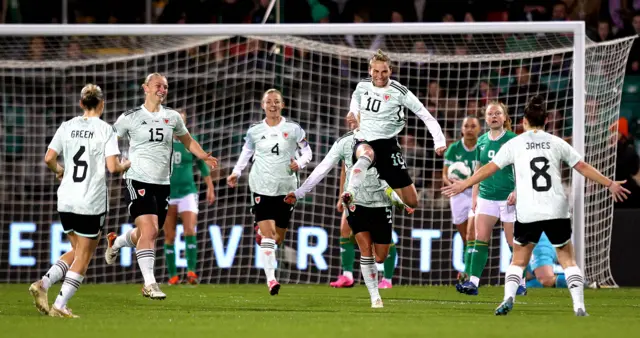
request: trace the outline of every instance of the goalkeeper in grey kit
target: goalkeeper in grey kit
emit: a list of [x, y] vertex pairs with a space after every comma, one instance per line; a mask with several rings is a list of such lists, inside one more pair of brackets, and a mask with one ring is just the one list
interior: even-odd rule
[[[304, 167], [312, 160], [312, 152], [306, 140], [306, 134], [300, 125], [284, 118], [281, 114], [284, 104], [282, 95], [277, 89], [269, 89], [264, 94], [262, 100], [262, 107], [267, 117], [262, 122], [252, 125], [247, 132], [245, 144], [231, 175], [227, 179], [227, 183], [231, 188], [235, 187], [242, 171], [253, 156], [253, 163], [249, 176], [249, 185], [251, 190], [252, 204], [252, 210], [258, 230], [258, 243], [270, 294], [274, 295], [278, 294], [280, 286], [275, 277], [276, 258], [275, 253], [276, 245], [283, 242], [294, 207], [284, 202], [284, 198], [287, 193], [297, 188], [299, 180], [296, 172]], [[298, 160], [294, 159], [298, 149], [302, 155]]]

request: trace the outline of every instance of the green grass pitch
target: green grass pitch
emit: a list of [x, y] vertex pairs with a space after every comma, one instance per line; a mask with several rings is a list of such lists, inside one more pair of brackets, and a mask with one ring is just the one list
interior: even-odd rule
[[[507, 317], [495, 317], [492, 312], [502, 299], [502, 287], [481, 287], [479, 296], [469, 296], [458, 294], [453, 287], [395, 287], [389, 290], [381, 290], [385, 309], [371, 309], [368, 294], [364, 285], [350, 289], [333, 289], [327, 286], [283, 285], [280, 295], [271, 297], [265, 285], [213, 285], [162, 287], [168, 297], [163, 301], [154, 301], [143, 298], [138, 285], [83, 285], [68, 306], [82, 318], [74, 319], [50, 318], [39, 314], [34, 307], [26, 285], [0, 285], [0, 337], [12, 338], [31, 337], [43, 338], [60, 337], [66, 338], [193, 337], [276, 337], [280, 338], [325, 337], [474, 337], [534, 337], [538, 338], [557, 337], [636, 337], [640, 331], [640, 288], [586, 290], [585, 299], [590, 317], [574, 317], [568, 289], [531, 289], [528, 296], [518, 297], [514, 310]], [[58, 283], [48, 293], [52, 303], [60, 287]]]

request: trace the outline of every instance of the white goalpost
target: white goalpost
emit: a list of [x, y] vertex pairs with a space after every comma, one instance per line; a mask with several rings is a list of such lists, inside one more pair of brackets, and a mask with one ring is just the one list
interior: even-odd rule
[[[515, 126], [520, 123], [523, 106], [533, 94], [544, 94], [552, 113], [548, 129], [571, 143], [592, 165], [611, 178], [615, 171], [616, 144], [611, 144], [609, 127], [617, 121], [625, 66], [633, 37], [596, 44], [586, 38], [584, 22], [529, 22], [378, 24], [175, 25], [0, 25], [0, 92], [3, 99], [0, 120], [0, 207], [3, 215], [0, 231], [0, 282], [27, 282], [37, 279], [69, 246], [62, 235], [54, 205], [57, 184], [40, 161], [57, 126], [79, 112], [78, 97], [81, 87], [90, 81], [104, 88], [107, 105], [103, 119], [112, 124], [120, 113], [143, 103], [140, 86], [147, 72], [166, 73], [170, 87], [166, 105], [187, 112], [189, 129], [223, 165], [213, 174], [218, 200], [210, 207], [201, 202], [198, 227], [199, 271], [203, 283], [256, 283], [264, 280], [253, 237], [247, 176], [243, 175], [236, 190], [226, 188], [224, 180], [237, 160], [248, 125], [261, 119], [260, 94], [274, 86], [283, 92], [286, 106], [284, 115], [295, 120], [306, 130], [315, 155], [311, 165], [300, 173], [303, 181], [346, 129], [344, 121], [354, 85], [366, 75], [366, 66], [373, 49], [379, 47], [391, 54], [395, 77], [417, 95], [439, 121], [448, 138], [448, 144], [460, 138], [460, 122], [468, 115], [478, 115], [484, 130], [483, 106], [493, 99], [506, 102]], [[400, 284], [452, 284], [457, 272], [462, 270], [462, 241], [451, 222], [448, 201], [439, 195], [442, 159], [434, 155], [432, 141], [423, 123], [406, 111], [407, 126], [399, 138], [421, 198], [421, 205], [413, 217], [395, 213], [394, 236], [399, 254], [394, 280]], [[289, 234], [279, 253], [279, 281], [294, 283], [326, 283], [340, 272], [339, 235], [340, 216], [335, 211], [339, 173], [337, 169], [296, 207]], [[583, 176], [566, 171], [565, 186], [571, 197], [576, 258], [588, 281], [615, 287], [609, 264], [613, 203], [605, 190], [586, 184]], [[87, 274], [92, 282], [138, 282], [141, 278], [131, 252], [123, 249], [117, 267], [105, 266], [102, 242]], [[502, 231], [495, 229], [484, 282], [500, 284], [510, 256]], [[119, 177], [109, 178], [111, 208], [106, 229], [120, 233], [131, 227], [121, 196], [122, 183]], [[161, 237], [157, 245], [156, 274], [161, 282], [165, 273]], [[184, 267], [184, 241], [176, 241], [178, 267]]]

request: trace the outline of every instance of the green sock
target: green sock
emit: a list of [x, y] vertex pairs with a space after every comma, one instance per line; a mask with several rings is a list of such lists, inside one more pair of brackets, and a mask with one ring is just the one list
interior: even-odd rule
[[175, 251], [175, 247], [172, 243], [172, 245], [165, 244], [164, 247], [165, 255], [165, 259], [168, 272], [170, 278], [176, 276], [177, 274], [176, 262]]
[[349, 237], [340, 237], [341, 259], [343, 272], [353, 272], [353, 267], [354, 265], [355, 255], [354, 245], [351, 241]]
[[390, 245], [389, 253], [388, 257], [385, 260], [383, 266], [384, 264], [384, 278], [388, 280], [392, 279], [394, 273], [397, 254], [397, 249], [394, 243]]
[[196, 271], [197, 257], [197, 241], [196, 236], [185, 236], [186, 248], [186, 254], [185, 254], [187, 262], [188, 271], [194, 272]]
[[464, 270], [465, 274], [470, 275], [471, 265], [471, 261], [472, 253], [474, 248], [475, 242], [474, 240], [471, 240], [466, 243], [464, 250], [463, 263], [464, 261], [465, 268]]
[[470, 276], [474, 276], [480, 278], [485, 267], [487, 262], [488, 256], [488, 243], [480, 240], [476, 240], [474, 244], [474, 250], [471, 259]]

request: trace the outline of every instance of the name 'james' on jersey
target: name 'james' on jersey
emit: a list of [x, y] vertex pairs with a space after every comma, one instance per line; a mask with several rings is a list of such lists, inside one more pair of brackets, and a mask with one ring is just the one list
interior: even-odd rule
[[159, 112], [150, 113], [143, 105], [137, 108], [127, 111], [120, 116], [114, 125], [119, 137], [129, 136], [129, 152], [128, 157], [131, 162], [131, 166], [125, 174], [125, 178], [151, 184], [169, 185], [172, 167], [171, 160], [173, 149], [173, 135], [182, 136], [188, 133], [187, 129], [181, 117], [177, 111], [161, 106]]
[[359, 107], [360, 119], [359, 128], [356, 132], [356, 138], [371, 141], [379, 139], [389, 139], [398, 135], [404, 127], [406, 119], [404, 109], [405, 107], [415, 113], [421, 110], [424, 106], [416, 96], [404, 86], [394, 80], [389, 80], [388, 86], [384, 87], [378, 87], [374, 86], [370, 78], [359, 82], [352, 95], [352, 101], [350, 107]]
[[519, 222], [526, 223], [570, 217], [569, 210], [569, 203], [565, 194], [562, 182], [561, 162], [565, 162], [572, 169], [582, 158], [574, 148], [561, 138], [545, 132], [537, 130], [523, 133], [504, 144], [492, 161], [501, 168], [514, 165], [517, 183], [516, 188], [517, 199], [516, 206], [517, 218]]
[[[372, 167], [367, 170], [365, 179], [360, 188], [356, 189], [354, 197], [354, 204], [372, 208], [383, 207], [391, 207], [391, 202], [385, 192], [386, 187], [381, 184], [376, 168]], [[353, 132], [348, 132], [335, 142], [326, 157], [333, 159], [337, 164], [340, 160], [344, 161], [347, 174], [344, 187], [346, 189], [348, 182], [349, 173], [353, 165], [353, 147], [355, 143], [355, 137]]]
[[245, 138], [246, 146], [254, 152], [253, 162], [249, 176], [249, 184], [252, 192], [267, 196], [278, 196], [285, 195], [294, 190], [298, 187], [299, 181], [298, 174], [290, 169], [291, 160], [295, 158], [300, 142], [304, 142], [306, 135], [301, 126], [282, 117], [281, 121], [278, 125], [271, 127], [264, 121], [255, 124], [250, 127]]
[[99, 215], [108, 211], [108, 193], [106, 183], [106, 157], [120, 154], [115, 129], [107, 123], [96, 117], [76, 117], [61, 124], [48, 147], [64, 157], [64, 176], [57, 192], [58, 200], [58, 211], [84, 215]]

